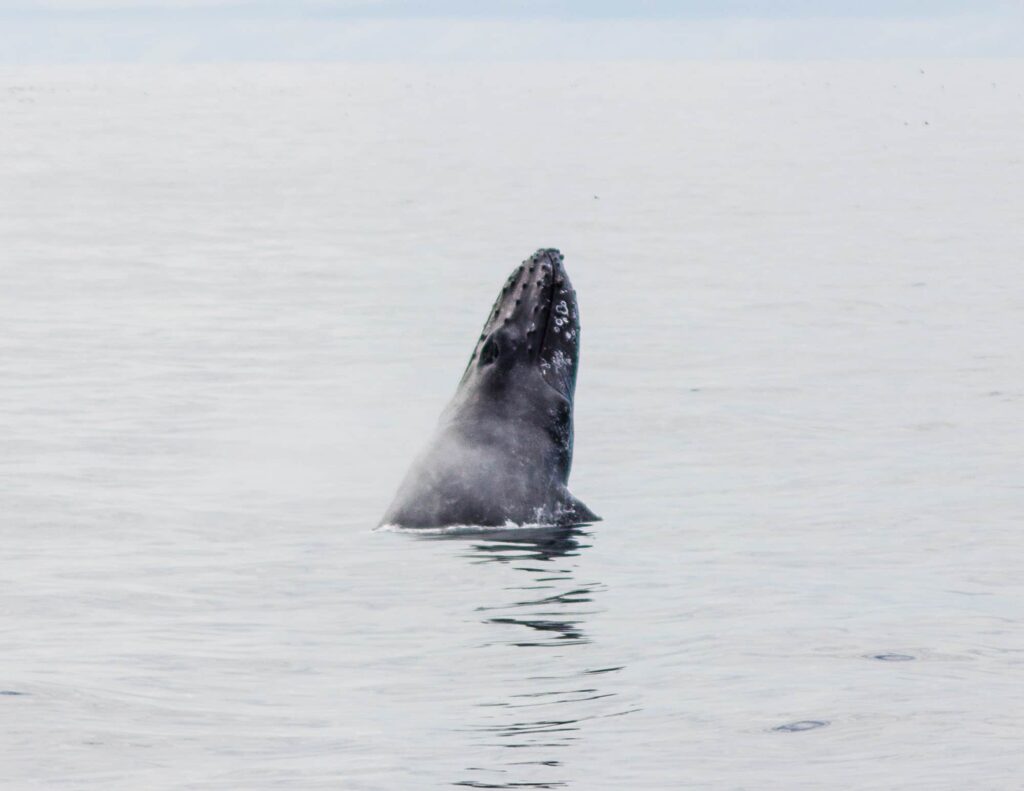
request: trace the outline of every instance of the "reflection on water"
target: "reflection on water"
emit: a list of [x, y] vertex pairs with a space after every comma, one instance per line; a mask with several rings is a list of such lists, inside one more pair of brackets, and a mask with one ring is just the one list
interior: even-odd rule
[[[531, 575], [531, 584], [513, 587], [507, 590], [521, 591], [522, 600], [493, 606], [485, 605], [476, 608], [480, 612], [509, 613], [486, 618], [486, 623], [524, 626], [540, 634], [529, 633], [526, 640], [517, 632], [518, 639], [498, 641], [525, 648], [555, 648], [589, 642], [581, 627], [582, 617], [594, 611], [574, 608], [577, 604], [583, 605], [592, 603], [591, 595], [603, 587], [596, 583], [583, 586], [574, 585], [573, 569], [571, 560], [589, 545], [581, 543], [581, 538], [588, 535], [578, 528], [539, 528], [504, 532], [490, 535], [485, 542], [475, 544], [467, 556], [478, 562], [520, 563], [539, 562], [539, 565], [516, 565], [516, 569]], [[558, 561], [561, 567], [543, 565]]]
[[[466, 769], [474, 777], [453, 782], [460, 787], [501, 789], [524, 788], [566, 788], [569, 783], [552, 775], [564, 764], [559, 751], [583, 739], [585, 721], [629, 712], [606, 710], [607, 702], [617, 694], [602, 690], [598, 680], [623, 668], [615, 667], [588, 668], [586, 648], [592, 641], [586, 630], [587, 618], [601, 611], [596, 600], [606, 587], [600, 582], [577, 579], [577, 557], [590, 546], [591, 534], [578, 527], [501, 530], [467, 535], [452, 534], [430, 538], [457, 539], [470, 544], [463, 554], [474, 564], [505, 563], [524, 575], [520, 584], [503, 588], [501, 600], [479, 604], [475, 609], [494, 630], [493, 638], [481, 646], [481, 650], [505, 649], [506, 677], [495, 687], [505, 691], [501, 698], [478, 702], [478, 710], [467, 715], [467, 727], [477, 734], [480, 749]], [[541, 652], [522, 652], [518, 649], [546, 649]]]

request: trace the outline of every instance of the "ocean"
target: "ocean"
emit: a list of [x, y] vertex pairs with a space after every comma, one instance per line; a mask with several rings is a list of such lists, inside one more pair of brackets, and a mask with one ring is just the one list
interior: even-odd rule
[[[979, 61], [745, 63], [741, 62], [6, 68], [0, 72], [0, 718], [0, 784], [11, 789], [644, 789], [1016, 789], [1024, 775], [1024, 580], [1021, 574], [1024, 428], [1024, 66], [1019, 62]], [[572, 490], [604, 520], [578, 529], [431, 536], [373, 529], [455, 387], [494, 297], [510, 270], [538, 247], [560, 247], [580, 300], [582, 338]]]

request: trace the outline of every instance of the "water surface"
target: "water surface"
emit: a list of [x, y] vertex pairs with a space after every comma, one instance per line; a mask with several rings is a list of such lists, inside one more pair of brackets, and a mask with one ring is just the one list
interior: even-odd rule
[[[5, 561], [0, 579], [0, 779], [10, 788], [226, 788], [908, 789], [1017, 788], [1023, 770], [1019, 745], [1024, 720], [1021, 556], [1024, 261], [1024, 72], [1018, 63], [580, 65], [424, 68], [381, 66], [9, 69], [0, 74], [0, 527]], [[572, 490], [605, 521], [573, 530], [430, 537], [372, 530], [456, 383], [495, 293], [512, 266], [539, 246], [560, 246], [580, 296], [583, 328]]]

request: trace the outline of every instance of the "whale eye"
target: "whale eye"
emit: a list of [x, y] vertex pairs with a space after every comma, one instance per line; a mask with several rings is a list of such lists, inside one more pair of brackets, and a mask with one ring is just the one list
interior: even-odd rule
[[493, 363], [498, 358], [500, 351], [498, 344], [492, 336], [485, 343], [480, 353], [479, 364], [482, 367]]

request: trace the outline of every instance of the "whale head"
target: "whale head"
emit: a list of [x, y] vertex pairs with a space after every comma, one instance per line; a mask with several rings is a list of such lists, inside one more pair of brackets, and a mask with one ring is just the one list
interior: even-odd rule
[[580, 326], [577, 298], [558, 249], [540, 249], [513, 271], [504, 284], [486, 320], [447, 414], [449, 419], [478, 421], [484, 411], [492, 423], [499, 418], [507, 431], [515, 433], [522, 441], [512, 443], [546, 457], [552, 455], [562, 484], [568, 479], [572, 457], [573, 433], [573, 404], [579, 360]]

